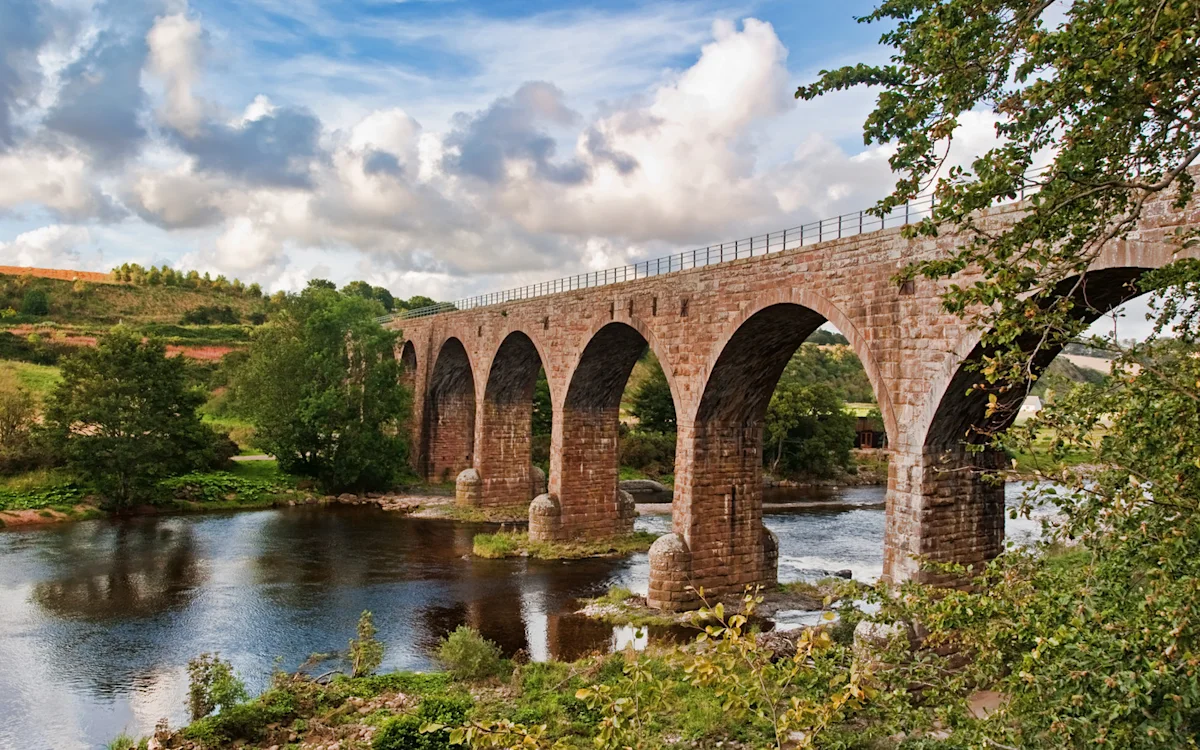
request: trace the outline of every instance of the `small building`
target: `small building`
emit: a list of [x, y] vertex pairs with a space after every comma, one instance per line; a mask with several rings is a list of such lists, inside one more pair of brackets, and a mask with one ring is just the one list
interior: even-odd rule
[[1040, 397], [1031, 395], [1026, 397], [1019, 408], [1018, 417], [1031, 417], [1040, 412], [1043, 407], [1043, 403]]
[[882, 449], [887, 448], [887, 436], [880, 419], [867, 416], [859, 416], [856, 420], [856, 447], [862, 449]]

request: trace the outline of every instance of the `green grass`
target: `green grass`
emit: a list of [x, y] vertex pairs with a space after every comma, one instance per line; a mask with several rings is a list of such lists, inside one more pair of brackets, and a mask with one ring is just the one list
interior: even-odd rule
[[20, 387], [27, 390], [40, 401], [45, 399], [61, 379], [59, 367], [39, 365], [16, 361], [0, 360], [0, 380], [6, 380], [10, 378]]
[[[1052, 446], [1053, 436], [1049, 430], [1041, 431], [1031, 445], [1025, 445], [1015, 452], [1013, 457], [1016, 461], [1015, 469], [1019, 472], [1030, 473], [1039, 470], [1045, 473], [1058, 473], [1062, 468], [1076, 466], [1092, 462], [1096, 459], [1091, 453], [1079, 450], [1069, 451], [1062, 462], [1049, 461], [1049, 452]], [[1097, 431], [1089, 435], [1089, 440], [1098, 443], [1103, 436], [1103, 431]]]
[[845, 405], [845, 412], [857, 417], [865, 417], [873, 410], [878, 408], [877, 404], [870, 403], [848, 402]]
[[211, 426], [221, 432], [227, 433], [238, 446], [240, 455], [257, 455], [264, 452], [254, 442], [256, 430], [253, 424], [243, 418], [227, 415], [214, 415], [203, 406], [200, 410], [202, 422]]
[[478, 534], [474, 537], [473, 551], [476, 556], [492, 559], [521, 556], [550, 560], [595, 557], [621, 556], [647, 550], [658, 537], [649, 532], [636, 532], [626, 535], [598, 540], [577, 540], [558, 542], [531, 541], [527, 532], [512, 532], [502, 531], [489, 534]]

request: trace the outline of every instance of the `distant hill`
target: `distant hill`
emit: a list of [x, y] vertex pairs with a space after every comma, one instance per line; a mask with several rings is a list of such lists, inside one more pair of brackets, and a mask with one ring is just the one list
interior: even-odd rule
[[[11, 309], [16, 315], [9, 314], [9, 320], [0, 320], [0, 324], [51, 321], [55, 323], [107, 328], [120, 322], [179, 324], [186, 313], [204, 307], [230, 307], [239, 319], [248, 322], [251, 315], [265, 306], [265, 299], [227, 288], [189, 288], [181, 286], [150, 286], [116, 282], [109, 275], [58, 269], [35, 269], [7, 267], [0, 267], [0, 313]], [[48, 314], [34, 319], [20, 314], [25, 297], [32, 288], [46, 292], [49, 309]]]
[[71, 281], [82, 280], [90, 283], [103, 284], [115, 284], [120, 283], [112, 278], [110, 274], [64, 269], [51, 269], [17, 266], [6, 266], [0, 265], [0, 275], [27, 276], [42, 278]]

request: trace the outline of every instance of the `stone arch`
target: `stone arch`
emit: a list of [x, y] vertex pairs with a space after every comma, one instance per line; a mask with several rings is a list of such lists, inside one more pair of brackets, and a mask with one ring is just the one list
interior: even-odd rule
[[427, 403], [424, 413], [426, 448], [426, 476], [433, 481], [443, 481], [454, 478], [462, 470], [471, 466], [473, 458], [476, 403], [475, 379], [471, 361], [466, 349], [458, 338], [450, 337], [445, 340], [439, 350], [429, 379]]
[[[592, 331], [570, 373], [560, 407], [556, 412], [552, 437], [550, 483], [548, 502], [531, 510], [531, 533], [545, 537], [602, 537], [631, 530], [633, 517], [632, 498], [618, 490], [619, 472], [619, 417], [620, 399], [635, 364], [651, 344], [652, 337], [640, 321], [622, 319], [604, 322]], [[666, 351], [656, 350], [671, 388], [673, 401], [678, 409], [679, 401]]]
[[[1021, 403], [1028, 392], [1028, 383], [1015, 383], [1005, 390], [972, 388], [981, 378], [974, 366], [991, 352], [981, 343], [981, 332], [972, 331], [960, 341], [944, 375], [931, 389], [931, 397], [914, 429], [915, 435], [906, 452], [893, 454], [889, 472], [888, 514], [885, 546], [884, 577], [893, 581], [914, 579], [937, 585], [957, 585], [961, 579], [921, 566], [919, 559], [981, 567], [1003, 551], [1005, 532], [1005, 494], [1003, 482], [985, 480], [985, 475], [1002, 467], [1007, 459], [998, 452], [969, 445], [984, 443], [983, 435], [1007, 429], [1016, 418]], [[1087, 272], [1061, 281], [1051, 299], [1073, 298], [1079, 319], [1089, 322], [1142, 293], [1135, 282], [1157, 264], [1127, 265], [1130, 260], [1140, 264], [1148, 259], [1144, 252], [1129, 254], [1120, 247]], [[1059, 354], [1061, 347], [1038, 349], [1040, 336], [1016, 343], [1032, 354], [1031, 369], [1036, 376]], [[989, 415], [989, 393], [996, 393], [998, 407]]]
[[[484, 388], [482, 408], [478, 412], [474, 466], [475, 476], [468, 478], [477, 483], [477, 498], [468, 498], [472, 504], [496, 506], [525, 504], [544, 490], [544, 476], [531, 465], [533, 396], [538, 374], [545, 364], [538, 346], [528, 334], [518, 329], [506, 334], [492, 356]], [[460, 499], [468, 501], [460, 490]]]
[[[968, 443], [980, 443], [980, 434], [1005, 430], [1015, 420], [1020, 404], [1029, 391], [1019, 383], [1001, 392], [992, 389], [974, 388], [981, 381], [976, 367], [981, 360], [993, 352], [981, 343], [982, 332], [974, 331], [962, 341], [954, 355], [955, 367], [934, 392], [941, 396], [927, 406], [928, 417], [922, 443], [924, 451], [948, 449]], [[1152, 268], [1110, 265], [1095, 268], [1082, 275], [1070, 277], [1059, 283], [1054, 298], [1071, 297], [1079, 318], [1090, 323], [1123, 303], [1143, 294], [1136, 282]], [[1040, 374], [1061, 351], [1061, 347], [1038, 349], [1038, 336], [1017, 343], [1032, 354], [1031, 369], [1034, 375]], [[997, 407], [989, 417], [989, 397], [993, 392], [997, 397]]]
[[412, 341], [406, 339], [403, 343], [401, 347], [400, 361], [402, 366], [404, 379], [410, 386], [415, 384], [418, 364], [415, 345]]
[[[704, 384], [692, 418], [680, 425], [678, 454], [689, 465], [677, 465], [673, 526], [675, 531], [652, 551], [651, 604], [673, 610], [694, 603], [694, 594], [687, 590], [688, 585], [721, 594], [740, 590], [746, 584], [772, 583], [776, 578], [777, 540], [762, 524], [763, 425], [770, 399], [789, 360], [804, 341], [831, 317], [846, 319], [829, 304], [823, 305], [828, 314], [796, 301], [804, 292], [789, 290], [767, 296], [726, 325], [709, 359]], [[849, 325], [847, 338], [861, 341], [857, 331]], [[871, 384], [878, 383], [877, 367]], [[886, 427], [894, 431], [894, 421]]]
[[725, 351], [726, 346], [747, 321], [766, 309], [781, 305], [792, 305], [807, 309], [822, 318], [821, 323], [830, 322], [847, 338], [851, 349], [861, 361], [876, 397], [889, 441], [893, 445], [898, 438], [899, 430], [892, 398], [892, 392], [867, 338], [851, 318], [836, 305], [824, 297], [805, 288], [787, 287], [782, 289], [765, 291], [757, 295], [755, 304], [747, 307], [725, 324], [715, 339], [719, 343], [708, 356], [705, 369], [706, 381]]

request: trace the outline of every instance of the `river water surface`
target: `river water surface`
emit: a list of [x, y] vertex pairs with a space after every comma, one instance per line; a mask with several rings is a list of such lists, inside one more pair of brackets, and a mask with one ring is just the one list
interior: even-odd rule
[[[370, 609], [387, 650], [382, 670], [436, 668], [429, 655], [440, 638], [460, 624], [471, 624], [511, 654], [523, 649], [532, 659], [572, 659], [595, 649], [621, 648], [635, 634], [572, 615], [575, 600], [621, 584], [644, 594], [648, 579], [647, 557], [559, 562], [472, 559], [472, 535], [489, 527], [410, 518], [369, 507], [335, 507], [91, 521], [46, 528], [0, 532], [0, 748], [25, 750], [99, 748], [121, 731], [147, 735], [161, 716], [177, 725], [186, 719], [186, 661], [202, 652], [217, 652], [232, 662], [254, 692], [262, 689], [275, 665], [294, 670], [312, 653], [344, 650], [361, 611]], [[860, 580], [874, 580], [882, 570], [884, 488], [848, 488], [822, 498], [821, 507], [775, 513], [766, 505], [766, 523], [780, 538], [780, 580], [813, 579], [847, 568]], [[661, 533], [669, 530], [670, 516], [643, 515], [637, 528]], [[1009, 521], [1009, 537], [1028, 538], [1035, 524]], [[796, 501], [797, 495], [773, 491], [767, 500]]]

